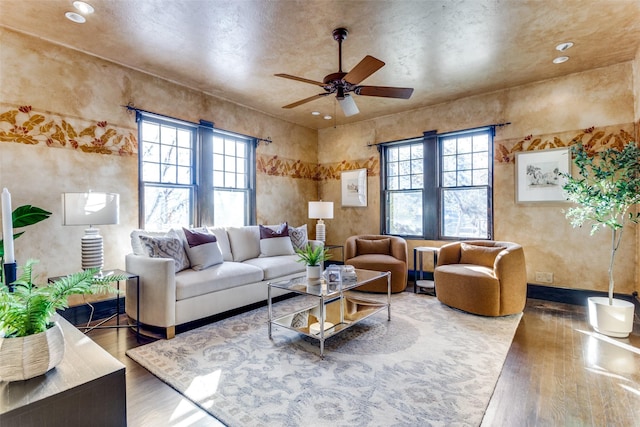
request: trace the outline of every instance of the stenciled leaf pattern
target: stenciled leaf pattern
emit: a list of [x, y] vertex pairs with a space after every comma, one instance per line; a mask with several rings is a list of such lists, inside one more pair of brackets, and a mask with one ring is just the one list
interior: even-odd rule
[[136, 155], [138, 147], [136, 134], [130, 131], [112, 127], [106, 120], [97, 121], [90, 125], [82, 127], [79, 133], [73, 125], [73, 121], [48, 113], [36, 113], [30, 105], [24, 105], [17, 108], [0, 113], [0, 141], [36, 145], [42, 143], [52, 147], [67, 147], [73, 149], [79, 149], [87, 153], [115, 154], [123, 156]]

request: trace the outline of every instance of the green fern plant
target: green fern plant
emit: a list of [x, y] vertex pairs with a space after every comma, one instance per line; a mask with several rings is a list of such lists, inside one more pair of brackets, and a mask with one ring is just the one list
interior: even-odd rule
[[32, 279], [33, 271], [33, 265], [38, 262], [34, 260], [28, 260], [22, 269], [22, 273], [14, 283], [14, 289], [11, 293], [6, 286], [0, 285], [0, 336], [9, 337], [22, 337], [43, 332], [49, 328], [52, 323], [51, 319], [57, 310], [68, 308], [67, 297], [77, 294], [112, 293], [118, 291], [108, 283], [127, 279], [120, 275], [98, 276], [99, 269], [86, 270], [64, 277], [52, 284], [40, 287], [34, 284]]

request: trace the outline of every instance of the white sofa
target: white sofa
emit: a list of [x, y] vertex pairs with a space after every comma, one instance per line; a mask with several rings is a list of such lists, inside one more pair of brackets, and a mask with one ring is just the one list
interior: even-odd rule
[[[306, 239], [306, 224], [298, 228], [289, 228], [292, 244], [282, 240], [276, 249], [266, 246], [271, 240], [261, 239], [261, 226], [196, 229], [216, 236], [223, 262], [198, 270], [192, 266], [179, 270], [177, 258], [159, 257], [164, 255], [153, 254], [143, 244], [151, 239], [141, 240], [141, 236], [156, 238], [171, 236], [180, 238], [187, 252], [189, 248], [183, 231], [173, 230], [169, 233], [149, 233], [139, 229], [131, 233], [133, 253], [126, 255], [126, 270], [140, 277], [140, 294], [136, 293], [136, 287], [130, 283], [127, 288], [125, 302], [127, 316], [144, 324], [164, 329], [168, 339], [175, 336], [176, 326], [267, 300], [267, 283], [304, 276], [306, 272], [305, 265], [298, 261], [293, 248], [305, 246], [307, 242], [313, 245], [322, 245], [322, 242]], [[286, 291], [273, 289], [273, 296], [284, 295]], [[136, 304], [140, 298], [140, 313], [136, 313]], [[280, 226], [267, 226], [272, 231]]]

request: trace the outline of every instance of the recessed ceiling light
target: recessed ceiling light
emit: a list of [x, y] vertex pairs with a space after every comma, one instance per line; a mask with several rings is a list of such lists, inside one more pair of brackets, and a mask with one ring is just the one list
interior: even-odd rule
[[325, 120], [329, 120], [333, 118], [332, 117], [331, 115], [325, 115], [324, 118]]
[[318, 111], [312, 111], [311, 114], [315, 116], [319, 116], [321, 113]]
[[73, 12], [66, 12], [65, 15], [66, 18], [76, 23], [77, 23], [81, 24], [86, 22], [86, 19], [81, 15], [77, 13]]
[[94, 12], [94, 8], [89, 4], [85, 2], [81, 1], [73, 1], [73, 6], [82, 13], [85, 14], [90, 14]]
[[563, 52], [567, 50], [573, 46], [575, 44], [572, 42], [566, 42], [558, 44], [555, 48], [557, 50]]
[[560, 64], [565, 62], [569, 60], [569, 57], [567, 56], [559, 56], [561, 57], [556, 57], [553, 61], [554, 64]]

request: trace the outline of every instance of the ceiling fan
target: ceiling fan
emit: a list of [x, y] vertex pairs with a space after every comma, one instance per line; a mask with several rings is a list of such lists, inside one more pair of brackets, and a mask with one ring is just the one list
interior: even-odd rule
[[339, 71], [325, 76], [322, 82], [312, 80], [287, 74], [275, 74], [275, 76], [294, 80], [319, 86], [323, 88], [325, 92], [304, 99], [287, 105], [282, 108], [289, 109], [335, 93], [346, 117], [360, 113], [350, 93], [351, 91], [357, 95], [392, 98], [409, 99], [413, 92], [413, 88], [407, 88], [358, 85], [360, 83], [385, 65], [383, 61], [367, 55], [348, 73], [342, 71], [342, 43], [346, 38], [349, 32], [344, 28], [338, 28], [333, 31], [333, 37], [339, 44]]

